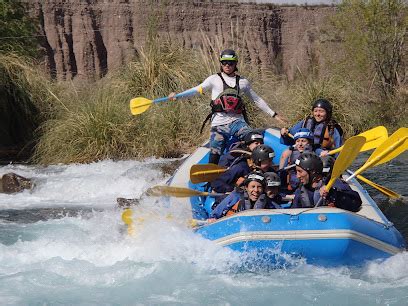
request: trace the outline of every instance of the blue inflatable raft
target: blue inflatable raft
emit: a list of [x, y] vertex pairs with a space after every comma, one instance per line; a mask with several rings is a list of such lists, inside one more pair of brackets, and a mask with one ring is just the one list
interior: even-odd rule
[[[231, 216], [222, 218], [211, 224], [205, 224], [196, 228], [196, 232], [206, 238], [220, 245], [242, 252], [248, 252], [258, 254], [272, 266], [278, 262], [276, 254], [305, 259], [307, 263], [327, 266], [350, 265], [361, 265], [367, 261], [389, 257], [405, 250], [405, 243], [403, 237], [390, 221], [385, 217], [374, 201], [358, 182], [354, 179], [350, 182], [351, 187], [359, 193], [363, 202], [361, 210], [355, 213], [336, 208], [326, 207], [294, 209], [248, 210], [240, 212]], [[168, 183], [171, 186], [191, 188], [202, 191], [202, 184], [193, 185], [189, 180], [189, 173], [192, 165], [202, 163], [208, 163], [209, 149], [205, 146], [197, 149], [178, 169]], [[200, 197], [185, 198], [186, 205], [191, 205], [192, 217], [199, 220], [205, 220], [210, 212], [213, 199], [209, 197]], [[274, 148], [276, 155], [273, 163], [278, 164], [280, 155], [287, 148], [279, 142], [279, 131], [275, 129], [267, 129], [265, 133], [265, 143]]]

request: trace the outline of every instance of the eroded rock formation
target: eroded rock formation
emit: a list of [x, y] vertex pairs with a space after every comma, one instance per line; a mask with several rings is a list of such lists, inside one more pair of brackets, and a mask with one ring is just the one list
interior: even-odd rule
[[145, 44], [149, 31], [153, 29], [161, 37], [172, 40], [187, 48], [196, 48], [204, 46], [225, 46], [238, 45], [246, 51], [252, 63], [287, 75], [289, 79], [293, 78], [298, 67], [304, 72], [309, 66], [320, 62], [317, 34], [325, 18], [334, 13], [335, 7], [280, 7], [268, 4], [241, 4], [230, 1], [162, 0], [108, 0], [25, 0], [29, 5], [30, 13], [38, 17], [41, 23], [41, 31], [44, 35], [43, 45], [46, 55], [46, 62], [51, 74], [58, 79], [82, 78], [89, 79], [102, 77], [110, 70], [118, 67], [133, 57], [139, 48]]

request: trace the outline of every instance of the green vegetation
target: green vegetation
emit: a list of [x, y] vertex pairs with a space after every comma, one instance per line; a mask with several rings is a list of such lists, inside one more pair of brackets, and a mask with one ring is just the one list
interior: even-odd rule
[[368, 125], [386, 124], [392, 127], [407, 125], [408, 112], [406, 106], [408, 101], [407, 68], [407, 54], [408, 50], [406, 42], [408, 31], [408, 3], [404, 0], [344, 0], [340, 6], [337, 14], [332, 18], [331, 26], [326, 33], [340, 45], [338, 54], [331, 53], [332, 75], [340, 75], [346, 77], [352, 82], [358, 84], [357, 90], [362, 98], [354, 102], [364, 104], [367, 111], [362, 118]]
[[[216, 54], [225, 47], [220, 43], [211, 46], [208, 38], [202, 37], [205, 44], [201, 50], [185, 50], [176, 45], [157, 40], [152, 33], [145, 48], [138, 50], [138, 57], [117, 71], [112, 71], [104, 78], [95, 83], [73, 82], [57, 83], [47, 80], [30, 60], [15, 53], [0, 56], [0, 104], [2, 116], [3, 139], [6, 132], [13, 131], [7, 136], [10, 141], [17, 139], [26, 144], [36, 144], [32, 161], [45, 164], [54, 163], [89, 162], [104, 159], [128, 159], [152, 156], [161, 157], [175, 157], [190, 152], [208, 138], [209, 125], [200, 136], [201, 123], [209, 112], [209, 95], [154, 105], [147, 111], [139, 116], [131, 116], [129, 109], [129, 99], [140, 96], [151, 99], [168, 95], [172, 91], [178, 92], [196, 85], [220, 68]], [[230, 47], [235, 48], [240, 56], [239, 69], [251, 82], [255, 90], [270, 104], [271, 108], [284, 115], [292, 122], [301, 119], [310, 112], [311, 101], [323, 96], [333, 102], [335, 117], [344, 128], [347, 137], [381, 123], [391, 129], [407, 124], [408, 87], [405, 80], [406, 48], [401, 37], [406, 37], [407, 22], [406, 5], [399, 1], [383, 0], [346, 0], [332, 21], [330, 30], [323, 34], [336, 43], [337, 55], [330, 54], [327, 72], [299, 74], [294, 81], [289, 82], [282, 77], [250, 65], [240, 41], [233, 42]], [[258, 110], [252, 103], [248, 103], [250, 121], [254, 127], [267, 127], [275, 125], [275, 121]]]
[[48, 118], [53, 111], [54, 95], [52, 91], [54, 87], [32, 62], [29, 58], [12, 53], [8, 54], [0, 54], [0, 135], [1, 145], [7, 147], [19, 150], [23, 149], [22, 155], [31, 154], [27, 152], [31, 150], [34, 144], [35, 130], [42, 122]]
[[408, 8], [406, 0], [344, 0], [339, 7], [339, 12], [333, 17], [333, 32], [342, 39], [345, 52], [344, 62], [348, 63], [347, 67], [355, 67], [354, 70], [362, 77], [361, 80], [367, 80], [367, 75], [369, 81], [374, 82], [384, 97], [393, 96], [401, 81], [405, 78], [406, 60], [407, 49], [404, 44], [406, 39], [408, 26]]
[[11, 52], [26, 55], [33, 56], [38, 53], [36, 31], [35, 22], [27, 14], [22, 3], [15, 0], [0, 0], [0, 53], [7, 53]]
[[78, 89], [72, 84], [65, 90], [66, 96], [61, 97], [66, 108], [61, 108], [56, 117], [46, 122], [42, 128], [42, 136], [39, 141], [34, 160], [41, 163], [72, 162], [88, 162], [101, 159], [141, 158], [152, 155], [166, 157], [179, 156], [204, 141], [206, 135], [199, 135], [199, 129], [205, 108], [202, 97], [188, 101], [180, 101], [156, 105], [140, 116], [131, 116], [129, 108], [129, 99], [138, 96], [153, 97], [164, 96], [174, 90], [191, 86], [204, 77], [200, 72], [198, 58], [191, 58], [191, 53], [174, 46], [154, 44], [139, 52], [140, 57], [123, 68], [120, 72], [114, 73], [93, 85], [93, 91], [89, 91], [90, 83]]

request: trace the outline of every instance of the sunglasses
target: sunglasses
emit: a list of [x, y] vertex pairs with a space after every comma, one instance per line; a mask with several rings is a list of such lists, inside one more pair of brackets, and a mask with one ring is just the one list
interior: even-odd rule
[[221, 63], [223, 66], [227, 65], [232, 66], [236, 64], [236, 61], [221, 61]]

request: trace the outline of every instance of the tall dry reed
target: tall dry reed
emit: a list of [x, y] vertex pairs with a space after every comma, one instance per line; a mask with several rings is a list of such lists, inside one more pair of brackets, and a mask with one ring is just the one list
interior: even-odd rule
[[[140, 96], [151, 99], [168, 95], [172, 91], [178, 92], [200, 84], [208, 75], [219, 71], [218, 53], [225, 47], [231, 47], [241, 50], [238, 42], [232, 46], [224, 46], [218, 41], [209, 43], [199, 50], [185, 50], [175, 45], [153, 41], [143, 49], [138, 50], [138, 57], [116, 72], [112, 72], [102, 80], [91, 84], [71, 82], [60, 84], [53, 84], [48, 81], [30, 94], [46, 115], [38, 131], [39, 138], [33, 160], [39, 163], [56, 163], [87, 162], [104, 159], [122, 159], [143, 158], [148, 156], [173, 157], [188, 153], [207, 139], [210, 127], [206, 127], [203, 134], [199, 133], [201, 123], [209, 112], [209, 95], [179, 101], [154, 104], [143, 115], [131, 116], [129, 109], [129, 99]], [[294, 123], [310, 113], [311, 103], [317, 98], [326, 98], [333, 102], [335, 119], [342, 125], [348, 136], [380, 123], [377, 115], [381, 110], [375, 107], [379, 103], [373, 103], [375, 98], [367, 98], [367, 90], [358, 86], [355, 82], [339, 75], [317, 76], [313, 74], [306, 76], [300, 73], [294, 81], [290, 82], [268, 71], [261, 71], [258, 67], [254, 67], [241, 51], [239, 65], [239, 72], [248, 78], [256, 92], [265, 99], [272, 108]], [[257, 109], [252, 102], [246, 101], [252, 126], [265, 128], [275, 126], [277, 122]], [[386, 103], [403, 113], [402, 103], [406, 103], [406, 91], [401, 89], [399, 98]], [[401, 118], [393, 121], [390, 117], [389, 121], [397, 125]]]

